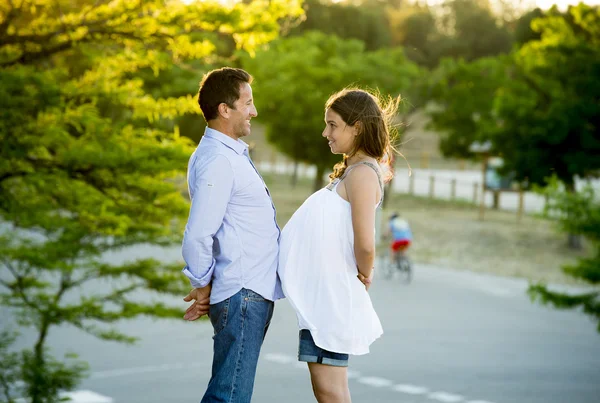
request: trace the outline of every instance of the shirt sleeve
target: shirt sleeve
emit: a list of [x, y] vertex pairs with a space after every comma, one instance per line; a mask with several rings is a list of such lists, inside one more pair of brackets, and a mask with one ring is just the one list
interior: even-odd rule
[[186, 264], [182, 272], [190, 279], [191, 285], [195, 288], [202, 288], [210, 283], [215, 265], [215, 260], [213, 256], [213, 247], [214, 237], [223, 223], [223, 219], [233, 190], [234, 178], [233, 170], [227, 158], [221, 155], [216, 155], [203, 162], [196, 161], [195, 171], [195, 181], [189, 185], [194, 189], [189, 216], [183, 237], [182, 254]]

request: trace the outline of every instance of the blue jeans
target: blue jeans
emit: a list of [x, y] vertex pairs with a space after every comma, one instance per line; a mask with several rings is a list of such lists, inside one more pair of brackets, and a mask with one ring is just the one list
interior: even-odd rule
[[248, 289], [242, 289], [238, 293], [223, 301], [210, 306], [209, 313], [214, 330], [214, 344], [212, 370], [211, 378], [201, 403], [250, 403], [253, 391], [254, 380], [261, 347], [273, 314], [274, 302], [265, 299], [260, 295]]

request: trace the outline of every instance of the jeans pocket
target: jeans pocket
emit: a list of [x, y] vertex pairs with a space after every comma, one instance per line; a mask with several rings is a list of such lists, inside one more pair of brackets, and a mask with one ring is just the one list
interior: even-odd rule
[[227, 299], [216, 304], [210, 305], [209, 309], [209, 313], [210, 320], [214, 330], [214, 336], [216, 336], [220, 331], [224, 329], [227, 323], [228, 314], [229, 306], [231, 298], [227, 298]]
[[247, 294], [247, 298], [252, 301], [267, 302], [269, 301], [264, 298], [264, 297], [257, 293], [249, 289], [246, 290]]

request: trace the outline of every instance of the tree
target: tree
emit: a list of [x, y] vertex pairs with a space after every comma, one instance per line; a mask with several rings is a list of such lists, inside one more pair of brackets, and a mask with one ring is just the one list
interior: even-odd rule
[[575, 177], [583, 178], [598, 175], [600, 168], [600, 50], [600, 8], [581, 5], [569, 9], [569, 19], [562, 15], [552, 15], [533, 21], [532, 28], [541, 34], [540, 40], [529, 41], [514, 54], [511, 76], [497, 93], [494, 103], [494, 111], [500, 123], [490, 133], [495, 151], [504, 158], [506, 170], [514, 172], [518, 181], [544, 185], [546, 177], [553, 173], [564, 183], [569, 191], [574, 191]]
[[395, 46], [403, 46], [409, 58], [419, 64], [430, 68], [434, 67], [439, 63], [438, 44], [441, 39], [441, 35], [438, 29], [436, 17], [429, 6], [425, 5], [416, 4], [412, 6], [399, 8], [391, 8], [387, 10], [392, 38], [392, 44]]
[[444, 59], [438, 68], [432, 72], [429, 82], [429, 95], [435, 106], [428, 108], [428, 113], [431, 118], [430, 127], [439, 132], [441, 137], [440, 148], [444, 156], [466, 159], [473, 159], [477, 156], [469, 148], [475, 142], [483, 142], [489, 139], [490, 126], [494, 126], [496, 122], [493, 110], [495, 95], [506, 79], [507, 59], [502, 57], [480, 59], [470, 63], [463, 60]]
[[[249, 50], [276, 37], [280, 28], [277, 21], [299, 15], [301, 10], [297, 1], [262, 1], [225, 6], [210, 2], [182, 3], [157, 0], [71, 1], [6, 1], [0, 5], [0, 265], [0, 303], [10, 308], [19, 326], [33, 328], [38, 336], [33, 347], [17, 353], [6, 349], [13, 337], [4, 333], [0, 339], [0, 388], [8, 401], [16, 391], [36, 403], [59, 402], [59, 391], [73, 389], [84, 375], [82, 362], [54, 360], [48, 348], [46, 339], [53, 326], [70, 325], [105, 340], [128, 342], [135, 340], [110, 326], [118, 321], [144, 315], [160, 318], [181, 318], [181, 312], [165, 303], [160, 296], [181, 296], [189, 287], [178, 263], [165, 264], [152, 259], [134, 259], [123, 264], [109, 264], [103, 258], [104, 253], [143, 244], [166, 247], [179, 241], [188, 206], [179, 184], [194, 144], [178, 135], [178, 130], [164, 130], [168, 121], [186, 113], [198, 113], [191, 95], [159, 98], [148, 92], [143, 78], [186, 65], [187, 60], [217, 61], [217, 47], [232, 39], [236, 47]], [[5, 361], [18, 364], [18, 368], [4, 366]], [[17, 380], [25, 382], [20, 391]]]
[[290, 35], [301, 35], [309, 31], [317, 30], [324, 33], [334, 35], [346, 39], [357, 39], [363, 41], [367, 49], [373, 50], [389, 46], [391, 42], [390, 31], [384, 8], [380, 4], [370, 5], [352, 4], [348, 2], [335, 3], [330, 1], [316, 0], [304, 0], [304, 7], [306, 15], [305, 20], [290, 31]]
[[[590, 185], [578, 193], [566, 192], [564, 186], [554, 177], [542, 192], [547, 198], [548, 202], [545, 209], [545, 215], [557, 221], [560, 228], [567, 233], [582, 235], [590, 241], [593, 252], [592, 257], [579, 259], [576, 264], [563, 267], [563, 271], [568, 275], [593, 285], [600, 285], [600, 200]], [[569, 294], [550, 290], [544, 283], [530, 285], [528, 292], [532, 299], [546, 304], [550, 304], [559, 309], [573, 309], [580, 308], [597, 322], [597, 329], [600, 333], [600, 292], [595, 290], [579, 294]]]
[[488, 2], [483, 0], [451, 0], [435, 6], [416, 4], [399, 8], [388, 8], [387, 12], [394, 45], [403, 45], [407, 50], [407, 54], [413, 61], [430, 68], [436, 67], [444, 57], [449, 57], [471, 61], [486, 57], [507, 53], [511, 50], [512, 38], [506, 23], [492, 11]]
[[453, 0], [447, 2], [442, 6], [444, 10], [440, 21], [442, 25], [442, 32], [450, 36], [453, 40], [446, 49], [441, 49], [441, 56], [461, 57], [467, 60], [475, 60], [479, 58], [507, 53], [512, 49], [512, 39], [507, 27], [503, 25], [492, 11], [489, 3], [485, 0]]
[[553, 173], [573, 192], [575, 176], [584, 178], [597, 175], [600, 168], [600, 136], [598, 131], [600, 115], [600, 33], [596, 27], [600, 24], [599, 9], [582, 5], [570, 8], [568, 15], [552, 14], [534, 21], [532, 27], [541, 35], [540, 39], [530, 41], [508, 56], [467, 63], [448, 61], [433, 74], [432, 98], [440, 108], [432, 112], [433, 127], [445, 131], [442, 145], [445, 155], [469, 157], [468, 146], [475, 140], [491, 140], [493, 153], [504, 158], [504, 170], [515, 174], [516, 179], [524, 185], [538, 184], [543, 185], [547, 176]]
[[515, 41], [518, 46], [521, 46], [526, 43], [533, 40], [540, 40], [541, 36], [539, 32], [534, 31], [531, 26], [532, 21], [544, 16], [544, 12], [539, 8], [536, 8], [527, 12], [518, 18], [515, 22], [514, 33]]
[[400, 48], [366, 53], [363, 43], [355, 40], [346, 40], [316, 32], [310, 32], [303, 36], [280, 39], [257, 51], [255, 57], [245, 56], [242, 63], [256, 78], [254, 85], [259, 116], [267, 124], [267, 140], [294, 160], [316, 165], [317, 169], [314, 188], [319, 190], [326, 169], [330, 168], [341, 157], [332, 155], [321, 134], [324, 128], [324, 105], [330, 95], [350, 85], [378, 88], [385, 94], [406, 93], [420, 73], [418, 67], [406, 59]]

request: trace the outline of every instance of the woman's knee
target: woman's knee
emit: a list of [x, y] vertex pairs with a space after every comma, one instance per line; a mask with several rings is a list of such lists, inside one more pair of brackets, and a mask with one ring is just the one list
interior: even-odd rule
[[346, 372], [346, 368], [325, 366], [321, 364], [311, 364], [309, 366], [311, 374], [311, 381], [314, 393], [319, 403], [349, 403], [350, 401]]
[[313, 385], [313, 389], [318, 402], [321, 403], [349, 403], [349, 395], [348, 388], [341, 385]]

